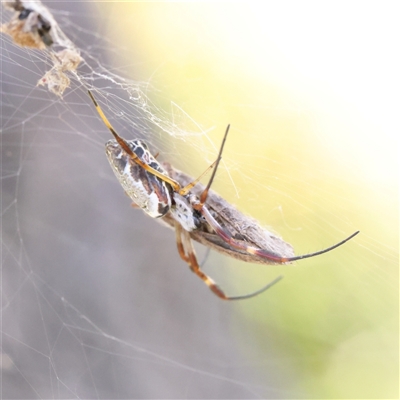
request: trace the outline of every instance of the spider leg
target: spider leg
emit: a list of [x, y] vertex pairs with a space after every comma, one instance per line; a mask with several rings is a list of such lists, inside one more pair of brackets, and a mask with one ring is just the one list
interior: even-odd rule
[[210, 169], [211, 169], [216, 165], [217, 161], [218, 160], [216, 160], [196, 179], [184, 187], [180, 189], [179, 194], [183, 196], [187, 194], [201, 179], [202, 177], [208, 173]]
[[189, 258], [186, 254], [182, 239], [182, 234], [183, 230], [180, 224], [176, 223], [175, 226], [176, 241], [177, 243], [178, 252], [180, 256], [185, 262], [189, 263]]
[[230, 126], [228, 125], [220, 147], [219, 152], [212, 175], [204, 191], [202, 192], [198, 201], [192, 204], [192, 207], [201, 213], [219, 236], [227, 243], [234, 248], [247, 252], [272, 261], [278, 263], [284, 263], [312, 257], [328, 252], [342, 245], [351, 239], [359, 233], [359, 231], [354, 232], [353, 234], [341, 241], [327, 248], [320, 251], [292, 257], [283, 257], [275, 253], [239, 242], [234, 239], [231, 234], [221, 227], [205, 206], [208, 194], [210, 188], [218, 168], [221, 159], [224, 146], [226, 141]]
[[199, 267], [203, 267], [207, 260], [211, 251], [211, 247], [207, 247], [206, 252], [202, 260], [199, 265], [201, 266]]
[[284, 263], [312, 257], [328, 252], [342, 245], [351, 239], [359, 233], [359, 231], [357, 231], [345, 239], [334, 245], [320, 251], [292, 257], [283, 257], [275, 253], [239, 242], [234, 239], [231, 234], [224, 229], [215, 219], [211, 214], [205, 205], [202, 205], [201, 209], [199, 210], [207, 221], [221, 238], [232, 247], [246, 252], [272, 261], [278, 263]]
[[214, 280], [204, 273], [199, 266], [193, 245], [190, 237], [190, 233], [186, 231], [177, 223], [175, 227], [178, 251], [182, 259], [189, 264], [191, 271], [197, 275], [210, 289], [215, 295], [224, 300], [238, 300], [251, 298], [265, 291], [284, 277], [280, 276], [262, 288], [254, 292], [245, 295], [235, 296], [227, 296], [219, 286], [214, 281]]
[[118, 135], [105, 115], [100, 106], [95, 99], [93, 95], [89, 89], [88, 93], [100, 117], [112, 134], [117, 142], [121, 147], [133, 160], [136, 163], [140, 166], [145, 170], [156, 176], [162, 180], [170, 185], [174, 190], [179, 192], [181, 188], [178, 182], [177, 182], [168, 176], [154, 169], [147, 164], [140, 160], [140, 158], [134, 153], [125, 139]]
[[206, 201], [208, 194], [209, 190], [211, 186], [217, 171], [220, 162], [222, 158], [222, 154], [227, 137], [230, 128], [230, 124], [228, 124], [222, 141], [217, 159], [215, 163], [215, 167], [213, 171], [209, 181], [206, 187], [200, 196], [200, 201], [196, 209], [199, 210], [203, 205]]

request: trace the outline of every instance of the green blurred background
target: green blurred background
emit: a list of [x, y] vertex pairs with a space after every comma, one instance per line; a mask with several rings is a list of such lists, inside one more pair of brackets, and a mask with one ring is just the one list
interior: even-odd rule
[[[398, 97], [392, 89], [398, 82], [394, 45], [397, 28], [391, 3], [334, 2], [202, 3], [126, 2], [94, 4], [95, 10], [108, 20], [107, 34], [111, 42], [130, 51], [112, 51], [113, 65], [134, 65], [134, 79], [148, 80], [155, 89], [148, 93], [151, 100], [168, 112], [179, 127], [206, 135], [162, 139], [174, 141], [175, 157], [170, 161], [195, 177], [211, 161], [228, 122], [232, 127], [224, 155], [224, 166], [220, 169], [214, 188], [242, 210], [278, 232], [293, 245], [297, 254], [314, 251], [333, 244], [356, 230], [362, 233], [343, 247], [323, 256], [283, 267], [270, 267], [272, 276], [284, 273], [285, 280], [251, 307], [244, 302], [238, 305], [244, 318], [232, 321], [232, 329], [238, 331], [237, 342], [244, 354], [258, 353], [272, 347], [276, 360], [277, 385], [291, 393], [320, 398], [396, 398], [398, 394], [398, 123]], [[245, 291], [242, 282], [254, 282], [254, 286], [266, 280], [263, 268], [250, 270], [231, 259], [227, 268], [212, 272], [218, 281], [218, 273], [228, 279], [238, 293]], [[241, 337], [240, 324], [253, 324], [252, 337]], [[269, 367], [276, 361], [268, 359]]]

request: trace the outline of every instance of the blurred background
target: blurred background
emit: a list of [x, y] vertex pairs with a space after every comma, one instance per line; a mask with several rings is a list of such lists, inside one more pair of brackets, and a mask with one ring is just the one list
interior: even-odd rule
[[[86, 62], [78, 71], [82, 82], [74, 80], [61, 99], [34, 85], [49, 67], [41, 52], [18, 48], [1, 35], [2, 173], [2, 327], [1, 398], [399, 398], [398, 266], [398, 115], [399, 63], [396, 51], [399, 34], [397, 2], [279, 2], [251, 3], [79, 2], [47, 3], [66, 35], [79, 47]], [[81, 82], [93, 88], [108, 117], [125, 139], [145, 138], [160, 157], [196, 178], [214, 160], [227, 123], [232, 124], [222, 164], [213, 187], [226, 199], [292, 244], [297, 254], [316, 251], [336, 243], [358, 229], [358, 237], [328, 254], [284, 266], [250, 265], [210, 252], [203, 268], [231, 295], [254, 291], [282, 273], [286, 278], [261, 296], [241, 302], [222, 302], [209, 291], [178, 256], [173, 232], [133, 208], [115, 179], [104, 155], [104, 142], [111, 137], [89, 101]], [[197, 246], [200, 261], [205, 258], [205, 248]]]

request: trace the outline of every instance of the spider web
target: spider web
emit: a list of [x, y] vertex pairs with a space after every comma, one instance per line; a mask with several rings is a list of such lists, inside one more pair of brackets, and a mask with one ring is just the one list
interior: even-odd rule
[[[254, 4], [108, 3], [46, 2], [62, 30], [80, 51], [83, 61], [61, 98], [35, 85], [53, 65], [46, 52], [18, 47], [5, 34], [1, 35], [1, 327], [1, 398], [398, 398], [398, 120], [398, 63], [393, 52], [398, 31], [394, 1], [379, 8], [351, 3], [344, 14], [318, 2], [269, 7], [267, 15]], [[244, 302], [224, 303], [213, 296], [178, 257], [173, 232], [130, 207], [105, 158], [104, 143], [111, 137], [85, 93], [90, 87], [115, 128], [125, 139], [144, 138], [158, 155], [196, 178], [214, 160], [227, 123], [232, 125], [222, 164], [214, 184], [216, 190], [242, 210], [270, 226], [295, 247], [296, 254], [319, 250], [360, 229], [361, 234], [343, 247], [321, 257], [286, 266], [250, 266], [197, 248], [200, 260], [206, 257], [204, 268], [230, 295], [251, 292], [282, 273], [286, 279], [262, 296]], [[2, 23], [12, 14], [2, 10]]]

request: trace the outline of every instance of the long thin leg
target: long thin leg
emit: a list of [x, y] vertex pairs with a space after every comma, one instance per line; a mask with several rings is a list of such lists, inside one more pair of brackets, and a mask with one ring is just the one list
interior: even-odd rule
[[179, 223], [176, 222], [175, 224], [175, 228], [176, 240], [177, 244], [178, 252], [180, 256], [185, 262], [189, 263], [189, 258], [186, 254], [182, 239], [182, 232], [183, 230]]
[[[121, 147], [136, 163], [147, 171], [156, 176], [165, 182], [171, 185], [173, 189], [183, 196], [189, 192], [200, 180], [216, 163], [218, 165], [220, 157], [222, 150], [220, 151], [219, 158], [207, 168], [205, 172], [198, 178], [183, 188], [182, 189], [179, 183], [168, 176], [154, 169], [147, 164], [140, 160], [140, 159], [132, 150], [128, 144], [125, 139], [118, 135], [118, 134], [112, 126], [94, 97], [90, 90], [87, 91], [98, 113], [104, 124], [105, 124]], [[156, 159], [159, 154], [157, 153], [155, 157]], [[216, 175], [214, 171], [213, 176]], [[226, 138], [227, 131], [225, 135]], [[209, 187], [211, 184], [209, 182]]]
[[357, 231], [345, 239], [327, 248], [320, 251], [292, 257], [284, 257], [266, 250], [247, 245], [241, 242], [236, 241], [226, 230], [221, 227], [208, 210], [205, 205], [210, 187], [216, 174], [222, 155], [223, 149], [226, 141], [230, 126], [228, 125], [221, 145], [214, 169], [207, 186], [200, 196], [199, 201], [193, 204], [192, 203], [193, 208], [201, 212], [208, 222], [219, 236], [227, 243], [234, 248], [245, 251], [250, 254], [253, 254], [278, 263], [284, 263], [298, 260], [313, 257], [330, 251], [342, 245], [351, 239], [359, 233], [359, 231]]
[[119, 136], [112, 126], [103, 112], [101, 108], [95, 99], [92, 93], [88, 89], [88, 94], [93, 102], [98, 113], [104, 123], [110, 131], [118, 143], [121, 147], [133, 160], [137, 164], [147, 171], [156, 176], [165, 182], [171, 185], [174, 190], [179, 192], [181, 188], [178, 182], [177, 182], [168, 176], [154, 169], [147, 164], [140, 160], [140, 159], [132, 150], [126, 140]]
[[246, 295], [236, 296], [227, 296], [219, 286], [214, 281], [214, 280], [204, 273], [199, 266], [190, 236], [189, 232], [186, 231], [177, 223], [175, 227], [178, 251], [182, 259], [189, 264], [190, 269], [206, 284], [215, 295], [224, 300], [238, 300], [251, 298], [265, 291], [284, 277], [280, 276], [259, 290]]
[[209, 181], [205, 189], [200, 196], [200, 202], [196, 209], [200, 210], [201, 206], [205, 203], [208, 195], [209, 190], [211, 186], [217, 171], [220, 161], [222, 157], [222, 154], [227, 137], [230, 128], [230, 124], [228, 124], [221, 144], [218, 156], [216, 162], [215, 167], [213, 171]]
[[217, 161], [218, 160], [216, 160], [196, 179], [181, 189], [179, 190], [179, 194], [183, 196], [187, 194], [201, 179], [202, 177], [208, 173], [210, 169], [211, 169], [216, 165]]
[[237, 241], [231, 236], [231, 234], [224, 229], [220, 225], [211, 214], [204, 204], [200, 210], [200, 211], [207, 221], [221, 238], [232, 247], [241, 250], [245, 251], [250, 254], [253, 254], [272, 261], [279, 263], [284, 263], [298, 260], [313, 257], [330, 251], [342, 245], [351, 239], [359, 233], [359, 231], [357, 231], [345, 239], [334, 245], [320, 251], [302, 255], [290, 257], [283, 257], [277, 254], [264, 249], [257, 248]]

